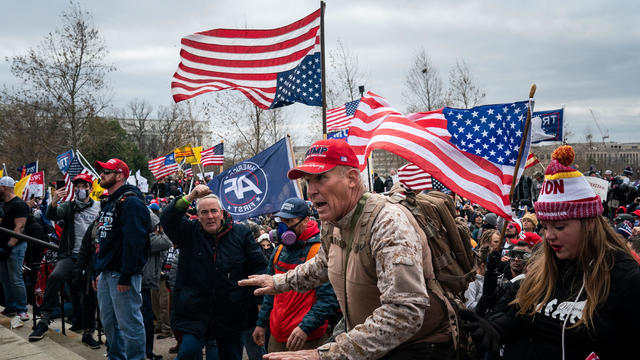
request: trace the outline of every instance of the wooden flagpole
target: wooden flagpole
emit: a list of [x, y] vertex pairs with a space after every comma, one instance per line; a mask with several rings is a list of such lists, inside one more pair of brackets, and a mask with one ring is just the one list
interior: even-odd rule
[[320, 1], [321, 11], [320, 29], [321, 35], [321, 84], [322, 90], [322, 123], [323, 139], [327, 139], [327, 133], [326, 114], [327, 110], [326, 89], [326, 64], [325, 47], [324, 20], [326, 4], [324, 1]]
[[[531, 109], [533, 101], [532, 101], [536, 91], [536, 84], [532, 84], [530, 90], [529, 99], [529, 103], [525, 125], [524, 132], [521, 141], [517, 159], [515, 167], [510, 191], [509, 196], [510, 203], [512, 202], [513, 194], [515, 189], [517, 177], [519, 172], [519, 167], [521, 162], [522, 156], [522, 152], [526, 144], [526, 143], [530, 129], [531, 121], [532, 109]], [[506, 229], [507, 223], [506, 218], [502, 226], [500, 234], [500, 248], [501, 250], [504, 246], [505, 241], [504, 236]]]

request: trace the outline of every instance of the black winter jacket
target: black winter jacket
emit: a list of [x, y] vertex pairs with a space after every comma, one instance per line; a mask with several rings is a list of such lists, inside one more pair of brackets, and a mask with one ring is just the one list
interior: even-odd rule
[[614, 257], [614, 266], [611, 272], [611, 286], [608, 298], [597, 308], [592, 329], [588, 329], [584, 326], [577, 328], [568, 328], [579, 319], [586, 295], [584, 291], [576, 303], [574, 302], [582, 284], [582, 272], [570, 262], [557, 260], [561, 275], [550, 300], [534, 318], [517, 316], [517, 308], [513, 305], [506, 314], [491, 322], [502, 335], [502, 340], [506, 343], [504, 359], [530, 360], [539, 359], [562, 359], [562, 327], [564, 320], [568, 316], [565, 331], [565, 351], [566, 359], [584, 360], [594, 351], [601, 360], [637, 358], [636, 336], [640, 331], [640, 309], [637, 305], [640, 301], [640, 266], [630, 256], [622, 252], [608, 254]]
[[[225, 211], [222, 227], [217, 236], [212, 236], [205, 232], [198, 220], [189, 220], [185, 217], [186, 207], [179, 198], [170, 203], [161, 213], [161, 223], [165, 232], [180, 251], [177, 277], [172, 295], [172, 313], [171, 328], [203, 338], [212, 339], [238, 335], [249, 326], [247, 315], [254, 304], [253, 288], [240, 288], [237, 283], [249, 275], [265, 273], [267, 265], [259, 246], [255, 241], [249, 228], [241, 224], [232, 224], [231, 216]], [[181, 202], [177, 209], [176, 200]]]

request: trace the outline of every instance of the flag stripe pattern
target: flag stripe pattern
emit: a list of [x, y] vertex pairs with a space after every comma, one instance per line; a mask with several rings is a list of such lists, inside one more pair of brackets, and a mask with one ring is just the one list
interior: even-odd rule
[[539, 163], [541, 163], [540, 162], [536, 156], [532, 153], [530, 153], [527, 158], [526, 162], [525, 169], [527, 169]]
[[73, 201], [74, 197], [75, 186], [73, 184], [73, 179], [79, 174], [86, 174], [91, 176], [93, 182], [96, 178], [94, 174], [91, 171], [84, 167], [80, 161], [77, 156], [74, 156], [69, 166], [66, 174], [64, 174], [65, 188], [67, 195], [60, 201]]
[[418, 191], [427, 190], [432, 190], [432, 180], [431, 175], [424, 171], [414, 164], [410, 163], [399, 168], [397, 173], [399, 181], [411, 189]]
[[224, 143], [220, 143], [213, 147], [202, 151], [201, 154], [201, 162], [202, 166], [216, 165], [220, 166], [224, 164]]
[[311, 14], [293, 23], [280, 28], [260, 30], [218, 29], [201, 32], [184, 37], [181, 41], [182, 47], [180, 52], [181, 60], [172, 80], [171, 86], [174, 100], [178, 102], [208, 92], [229, 89], [240, 91], [256, 105], [264, 109], [273, 108], [299, 102], [309, 105], [322, 106], [320, 86], [320, 8]]
[[357, 108], [360, 100], [356, 100], [351, 102], [346, 103], [342, 106], [328, 110], [326, 114], [327, 118], [327, 131], [333, 131], [347, 128], [351, 125], [351, 120], [355, 114]]
[[[403, 115], [391, 107], [384, 98], [370, 92], [361, 100], [351, 124], [348, 140], [359, 159], [361, 171], [366, 167], [366, 157], [375, 149], [387, 150], [404, 158], [428, 172], [450, 190], [468, 198], [500, 216], [511, 219], [511, 210], [509, 195], [518, 151], [524, 128], [528, 105], [527, 101], [510, 104], [489, 105], [470, 109], [460, 109], [444, 108], [437, 111]], [[526, 147], [522, 154], [528, 154], [530, 137], [527, 133]], [[525, 163], [521, 161], [520, 175]]]
[[175, 160], [175, 155], [172, 151], [170, 154], [153, 159], [148, 162], [148, 167], [150, 171], [156, 179], [160, 179], [170, 175], [178, 171], [178, 165]]

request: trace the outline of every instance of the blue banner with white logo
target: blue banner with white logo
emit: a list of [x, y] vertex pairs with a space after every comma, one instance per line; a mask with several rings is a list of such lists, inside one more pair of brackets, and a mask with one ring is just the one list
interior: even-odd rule
[[70, 150], [66, 152], [57, 156], [56, 158], [57, 164], [59, 168], [63, 175], [67, 173], [70, 163], [74, 156], [73, 151], [74, 150]]
[[327, 137], [329, 139], [336, 139], [345, 140], [345, 142], [347, 138], [349, 133], [349, 128], [344, 128], [346, 129], [341, 129], [333, 131], [328, 132]]
[[531, 127], [532, 143], [538, 143], [544, 141], [562, 141], [563, 135], [563, 115], [564, 109], [560, 109], [558, 110], [533, 112], [531, 122]]
[[38, 163], [36, 160], [35, 162], [29, 163], [17, 168], [17, 173], [22, 173], [22, 172], [24, 168], [24, 176], [32, 174], [38, 172]]
[[220, 198], [223, 208], [230, 213], [234, 220], [241, 220], [266, 214], [278, 212], [283, 202], [288, 198], [301, 196], [295, 182], [287, 178], [287, 171], [293, 167], [292, 158], [289, 151], [288, 138], [284, 138], [256, 156], [239, 163], [223, 172], [211, 180], [208, 185], [212, 192]]

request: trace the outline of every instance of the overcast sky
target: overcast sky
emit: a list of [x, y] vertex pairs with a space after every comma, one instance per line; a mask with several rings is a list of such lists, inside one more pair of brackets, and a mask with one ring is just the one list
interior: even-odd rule
[[[359, 59], [361, 69], [367, 73], [366, 87], [389, 100], [392, 105], [401, 110], [406, 107], [401, 95], [405, 76], [418, 49], [424, 46], [445, 82], [450, 68], [460, 58], [467, 62], [477, 82], [486, 92], [486, 103], [509, 102], [526, 99], [531, 83], [537, 83], [536, 110], [548, 110], [566, 106], [566, 126], [575, 134], [571, 140], [582, 140], [587, 130], [601, 138], [588, 110], [594, 110], [603, 131], [608, 131], [614, 142], [640, 141], [640, 2], [634, 1], [437, 1], [362, 1], [328, 0], [325, 20], [326, 48], [334, 48], [339, 38]], [[188, 34], [215, 28], [272, 28], [285, 25], [305, 16], [319, 7], [319, 1], [297, 0], [282, 1], [248, 0], [220, 1], [124, 1], [120, 0], [100, 1], [79, 1], [84, 9], [90, 11], [110, 50], [107, 60], [118, 68], [108, 77], [114, 94], [113, 106], [122, 108], [133, 98], [141, 98], [156, 106], [171, 104], [170, 80], [179, 62], [180, 38]], [[0, 25], [0, 84], [16, 85], [4, 58], [22, 54], [30, 47], [35, 47], [46, 34], [60, 25], [60, 13], [68, 5], [66, 1], [1, 0]], [[297, 124], [304, 124], [310, 113], [305, 105], [292, 105], [288, 111]]]

